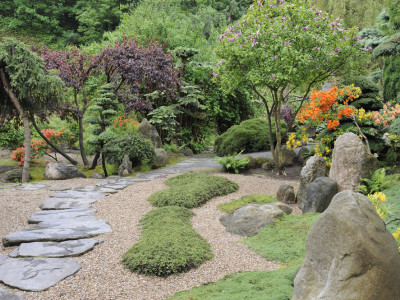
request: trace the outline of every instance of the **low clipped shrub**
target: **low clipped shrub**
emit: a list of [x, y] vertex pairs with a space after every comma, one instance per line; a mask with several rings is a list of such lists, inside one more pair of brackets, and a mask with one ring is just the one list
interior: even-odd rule
[[[224, 133], [215, 139], [214, 148], [218, 155], [231, 155], [239, 152], [243, 150], [245, 152], [254, 152], [258, 151], [269, 150], [270, 144], [268, 130], [268, 125], [266, 120], [258, 119], [253, 119], [244, 121], [238, 125], [235, 125], [230, 128]], [[281, 119], [281, 132], [284, 139], [287, 132], [287, 124]], [[275, 129], [273, 125], [273, 136], [275, 136]]]
[[126, 268], [136, 272], [148, 275], [166, 276], [187, 271], [198, 266], [213, 257], [210, 245], [192, 228], [191, 219], [194, 213], [187, 209], [182, 207], [171, 206], [156, 209], [146, 214], [140, 221], [143, 230], [139, 242], [134, 245], [123, 255], [123, 262]]
[[146, 165], [146, 164], [151, 165], [154, 161], [156, 156], [155, 153], [154, 148], [150, 141], [138, 135], [133, 136], [123, 136], [115, 139], [107, 143], [104, 149], [107, 158], [107, 162], [113, 164], [120, 164], [125, 154], [129, 156], [133, 166]]
[[186, 174], [179, 175], [169, 179], [164, 182], [169, 188], [162, 190], [151, 195], [147, 200], [154, 206], [160, 207], [167, 206], [179, 206], [189, 208], [197, 207], [201, 205], [212, 198], [217, 196], [226, 195], [235, 191], [239, 188], [237, 184], [225, 178], [213, 175], [190, 173], [184, 173]]
[[235, 200], [235, 199], [230, 202], [221, 204], [218, 205], [218, 209], [222, 212], [230, 214], [234, 213], [233, 212], [241, 207], [251, 204], [265, 204], [269, 203], [278, 202], [279, 201], [275, 198], [267, 195], [257, 194], [253, 194], [251, 195], [247, 195], [243, 196], [240, 198]]

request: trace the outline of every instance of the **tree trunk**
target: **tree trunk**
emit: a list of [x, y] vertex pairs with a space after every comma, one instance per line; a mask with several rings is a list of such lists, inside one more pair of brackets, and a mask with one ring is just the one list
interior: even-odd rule
[[104, 152], [101, 152], [102, 164], [103, 169], [105, 177], [108, 177], [106, 166], [106, 163], [105, 156]]
[[29, 118], [26, 114], [23, 108], [19, 102], [18, 99], [12, 90], [8, 80], [5, 73], [4, 69], [1, 69], [0, 72], [2, 83], [5, 90], [9, 96], [11, 101], [16, 108], [23, 122], [24, 130], [25, 151], [24, 152], [24, 161], [22, 175], [22, 183], [29, 182], [29, 174], [31, 154], [31, 133], [30, 129]]
[[83, 163], [85, 166], [89, 165], [89, 162], [86, 156], [83, 141], [83, 121], [81, 116], [78, 117], [79, 129], [79, 146], [82, 159]]
[[98, 160], [100, 157], [100, 151], [98, 151], [95, 155], [94, 160], [93, 158], [92, 164], [89, 170], [92, 170], [96, 168]]
[[54, 144], [41, 132], [36, 123], [33, 115], [31, 115], [31, 117], [32, 125], [33, 125], [35, 129], [42, 138], [42, 139], [46, 141], [46, 143], [52, 147], [55, 151], [59, 153], [74, 165], [77, 165], [78, 163], [77, 161], [73, 159], [58, 147]]

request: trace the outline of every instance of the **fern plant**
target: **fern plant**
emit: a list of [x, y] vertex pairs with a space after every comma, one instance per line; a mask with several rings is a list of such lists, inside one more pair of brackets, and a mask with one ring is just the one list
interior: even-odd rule
[[227, 172], [235, 172], [237, 175], [241, 170], [245, 169], [250, 162], [249, 158], [247, 157], [240, 158], [240, 156], [243, 152], [243, 149], [240, 153], [231, 155], [230, 156], [220, 157], [217, 160], [218, 163], [222, 165]]
[[399, 175], [393, 175], [387, 176], [386, 174], [386, 170], [383, 168], [377, 170], [372, 174], [371, 179], [363, 178], [361, 178], [362, 185], [358, 188], [359, 192], [360, 192], [366, 195], [375, 193], [380, 192], [388, 188], [394, 184], [395, 184], [398, 179]]

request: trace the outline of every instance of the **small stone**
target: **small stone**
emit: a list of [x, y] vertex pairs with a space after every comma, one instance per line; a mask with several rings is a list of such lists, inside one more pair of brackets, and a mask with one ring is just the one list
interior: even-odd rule
[[105, 175], [100, 173], [95, 173], [91, 174], [90, 178], [95, 179], [101, 179], [105, 178]]
[[293, 203], [295, 202], [295, 198], [294, 187], [288, 182], [283, 182], [280, 186], [277, 192], [277, 200], [284, 203]]

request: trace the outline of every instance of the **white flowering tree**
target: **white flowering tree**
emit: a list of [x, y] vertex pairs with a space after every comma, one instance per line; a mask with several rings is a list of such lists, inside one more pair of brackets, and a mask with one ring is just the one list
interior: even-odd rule
[[[343, 28], [340, 19], [331, 21], [328, 15], [317, 9], [310, 1], [302, 0], [287, 2], [283, 0], [255, 1], [237, 25], [229, 27], [224, 34], [220, 36], [220, 43], [215, 53], [220, 59], [215, 70], [214, 75], [227, 90], [240, 86], [244, 86], [253, 91], [265, 105], [268, 121], [269, 136], [271, 143], [271, 150], [276, 167], [280, 174], [284, 173], [282, 162], [280, 120], [280, 111], [284, 98], [295, 89], [304, 91], [300, 103], [300, 108], [313, 87], [321, 83], [333, 75], [338, 75], [352, 68], [357, 68], [356, 58], [362, 55], [367, 50], [358, 39], [356, 28], [348, 29]], [[273, 139], [272, 122], [276, 123], [276, 135]], [[290, 89], [285, 91], [289, 85]]]

